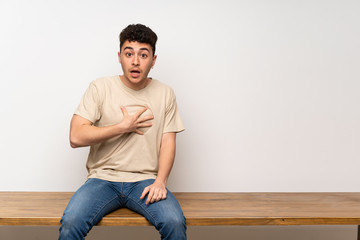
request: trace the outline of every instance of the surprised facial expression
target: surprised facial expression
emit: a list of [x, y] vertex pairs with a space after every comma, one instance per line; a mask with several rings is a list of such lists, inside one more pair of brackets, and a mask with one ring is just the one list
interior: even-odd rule
[[134, 90], [138, 90], [144, 88], [147, 84], [148, 78], [148, 74], [151, 68], [155, 64], [157, 55], [153, 56], [153, 52], [150, 44], [133, 41], [131, 42], [125, 41], [122, 47], [121, 52], [118, 52], [119, 62], [121, 64], [124, 76], [123, 75], [123, 80], [126, 85]]

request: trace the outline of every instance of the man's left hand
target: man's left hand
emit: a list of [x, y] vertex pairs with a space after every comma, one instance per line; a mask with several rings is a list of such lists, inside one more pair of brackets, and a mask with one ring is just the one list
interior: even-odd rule
[[146, 199], [146, 204], [157, 202], [161, 200], [166, 199], [167, 194], [167, 190], [166, 189], [165, 184], [158, 182], [155, 181], [153, 184], [145, 188], [140, 198], [140, 199], [144, 199], [147, 194], [148, 194], [147, 201]]

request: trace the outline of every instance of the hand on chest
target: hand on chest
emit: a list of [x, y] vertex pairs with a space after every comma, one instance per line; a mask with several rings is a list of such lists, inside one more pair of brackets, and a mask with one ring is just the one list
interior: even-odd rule
[[[128, 115], [134, 115], [140, 111], [145, 107], [148, 109], [140, 115], [139, 118], [150, 116], [154, 116], [154, 119], [148, 121], [152, 123], [152, 128], [157, 127], [161, 125], [161, 121], [164, 117], [164, 111], [162, 106], [156, 106], [154, 107], [150, 104], [146, 103], [124, 102], [122, 105], [121, 103], [109, 105], [104, 104], [103, 106], [101, 118], [98, 123], [98, 126], [107, 126], [119, 123], [124, 118], [123, 114], [121, 110], [121, 106], [125, 107], [126, 111], [127, 111]], [[143, 132], [147, 132], [150, 128], [142, 128], [138, 130]]]

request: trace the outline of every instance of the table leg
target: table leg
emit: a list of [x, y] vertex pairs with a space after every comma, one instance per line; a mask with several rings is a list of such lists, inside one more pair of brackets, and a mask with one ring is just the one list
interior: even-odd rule
[[360, 225], [358, 225], [357, 238], [357, 240], [360, 240]]

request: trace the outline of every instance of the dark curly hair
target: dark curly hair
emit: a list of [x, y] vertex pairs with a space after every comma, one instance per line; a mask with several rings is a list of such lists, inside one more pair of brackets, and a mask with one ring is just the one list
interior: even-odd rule
[[125, 41], [137, 41], [137, 42], [150, 44], [150, 47], [151, 45], [153, 52], [154, 56], [155, 52], [156, 47], [155, 47], [157, 40], [157, 35], [148, 27], [144, 25], [140, 24], [131, 24], [126, 27], [126, 28], [122, 30], [119, 36], [120, 44], [120, 51]]

